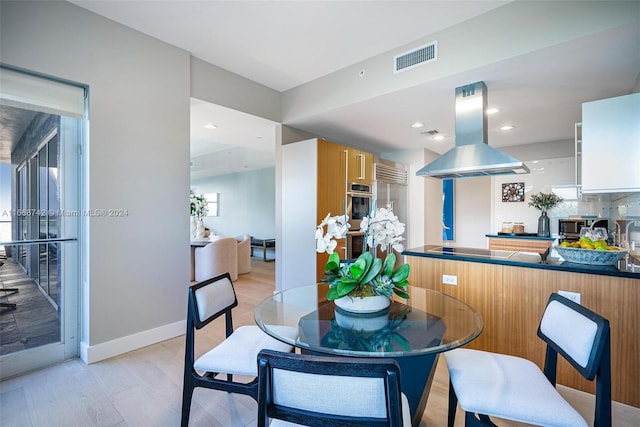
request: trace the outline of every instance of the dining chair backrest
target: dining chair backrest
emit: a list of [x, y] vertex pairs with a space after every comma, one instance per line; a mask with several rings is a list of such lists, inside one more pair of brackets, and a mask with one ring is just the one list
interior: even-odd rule
[[555, 386], [557, 374], [557, 355], [559, 354], [577, 370], [587, 380], [596, 380], [596, 400], [594, 420], [594, 426], [606, 426], [611, 424], [611, 361], [610, 338], [610, 325], [607, 319], [592, 311], [556, 293], [550, 296], [538, 329], [537, 335], [547, 343], [545, 362], [543, 371], [548, 380]]
[[398, 364], [392, 359], [316, 356], [277, 352], [265, 350], [258, 354], [258, 427], [268, 426], [270, 418], [313, 427], [362, 426], [403, 426], [402, 399], [400, 389], [400, 376]]
[[547, 343], [547, 358], [544, 371], [551, 383], [555, 385], [555, 378], [557, 354], [561, 354], [585, 379], [592, 380], [601, 372], [601, 366], [603, 362], [607, 363], [608, 353], [610, 328], [608, 320], [594, 312], [558, 294], [551, 294], [536, 334]]
[[193, 306], [190, 312], [194, 317], [194, 325], [196, 329], [200, 329], [222, 314], [237, 306], [237, 299], [229, 273], [226, 273], [213, 279], [207, 280], [192, 286], [189, 293], [190, 301]]
[[[257, 368], [255, 362], [258, 352], [264, 348], [270, 348], [289, 352], [292, 346], [280, 342], [263, 333], [256, 325], [245, 325], [233, 330], [232, 309], [238, 305], [230, 274], [225, 273], [193, 285], [189, 287], [186, 331], [181, 426], [188, 427], [194, 389], [199, 387], [231, 393], [245, 394], [257, 400]], [[225, 339], [211, 347], [196, 359], [196, 332], [223, 315], [225, 320]], [[210, 340], [204, 339], [199, 350]], [[248, 382], [246, 377], [252, 378]]]

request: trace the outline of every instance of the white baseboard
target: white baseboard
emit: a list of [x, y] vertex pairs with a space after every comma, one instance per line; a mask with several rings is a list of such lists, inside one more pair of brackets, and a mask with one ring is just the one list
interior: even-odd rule
[[185, 334], [186, 326], [186, 320], [181, 321], [159, 327], [91, 346], [84, 342], [80, 343], [80, 357], [85, 363], [90, 364], [153, 344]]

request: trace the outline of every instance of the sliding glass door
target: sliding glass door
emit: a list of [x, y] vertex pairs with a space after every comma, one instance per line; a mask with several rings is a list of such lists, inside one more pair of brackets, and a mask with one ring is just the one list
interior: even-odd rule
[[[0, 67], [0, 108], [3, 129], [0, 144], [0, 319], [4, 327], [0, 331], [0, 380], [70, 358], [77, 357], [79, 338], [79, 301], [81, 206], [82, 171], [81, 150], [84, 139], [86, 92], [83, 88]], [[75, 108], [61, 108], [66, 103], [60, 97], [74, 100]]]

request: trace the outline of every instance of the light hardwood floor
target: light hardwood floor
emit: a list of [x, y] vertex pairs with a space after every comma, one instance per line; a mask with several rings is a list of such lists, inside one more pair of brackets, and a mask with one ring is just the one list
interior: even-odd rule
[[[1, 382], [0, 387], [0, 423], [3, 427], [14, 426], [41, 426], [45, 427], [64, 426], [179, 426], [180, 422], [184, 337], [181, 336], [91, 365], [86, 365], [77, 359]], [[257, 405], [251, 398], [216, 391], [197, 389], [194, 394], [190, 422], [190, 426], [255, 426]], [[253, 311], [258, 303], [274, 291], [274, 263], [265, 263], [259, 258], [252, 258], [252, 273], [240, 276], [235, 285], [240, 305], [234, 311], [234, 325], [254, 324]], [[444, 358], [440, 358], [421, 426], [437, 427], [446, 426], [448, 379]], [[640, 426], [640, 409], [614, 403], [613, 412], [613, 426]], [[592, 423], [593, 396], [561, 387], [561, 393]], [[198, 336], [197, 354], [223, 339], [222, 319], [218, 320]], [[458, 410], [456, 426], [463, 426], [463, 414]], [[514, 426], [519, 424], [497, 420], [499, 426]]]

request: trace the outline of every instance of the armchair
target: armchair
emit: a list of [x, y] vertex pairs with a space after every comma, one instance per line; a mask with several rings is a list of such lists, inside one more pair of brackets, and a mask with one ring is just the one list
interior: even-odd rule
[[215, 240], [203, 247], [195, 248], [195, 281], [200, 282], [210, 279], [226, 272], [230, 274], [231, 280], [237, 280], [238, 274], [237, 242], [235, 238], [230, 237], [228, 238], [220, 238]]
[[237, 242], [238, 274], [243, 274], [250, 273], [251, 269], [251, 236], [248, 234], [243, 234], [235, 238]]

